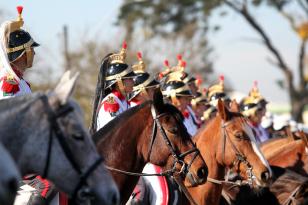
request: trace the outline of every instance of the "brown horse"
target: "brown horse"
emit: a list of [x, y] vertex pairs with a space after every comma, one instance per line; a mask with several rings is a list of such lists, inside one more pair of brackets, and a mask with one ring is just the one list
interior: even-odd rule
[[225, 205], [229, 204], [238, 205], [247, 205], [245, 204], [253, 205], [257, 205], [261, 204], [266, 205], [266, 204], [275, 205], [292, 205], [307, 204], [308, 200], [308, 178], [298, 174], [290, 170], [278, 167], [272, 167], [273, 172], [275, 180], [269, 188], [264, 188], [258, 191], [254, 191], [248, 186], [242, 186], [224, 185], [224, 199], [222, 199], [220, 205]]
[[[226, 167], [227, 168], [237, 167], [239, 171], [248, 171], [250, 170], [255, 177], [258, 185], [263, 186], [267, 186], [270, 179], [270, 169], [266, 161], [257, 146], [252, 130], [247, 123], [244, 117], [237, 112], [230, 112], [225, 106], [222, 101], [219, 100], [218, 105], [218, 113], [216, 117], [208, 123], [208, 125], [198, 132], [194, 139], [209, 169], [209, 173], [208, 180], [205, 184], [189, 188], [189, 191], [198, 205], [218, 205], [222, 189], [222, 182], [224, 179]], [[238, 105], [234, 100], [231, 106], [234, 111], [238, 110]]]
[[283, 144], [273, 151], [269, 150], [265, 152], [264, 153], [265, 156], [270, 164], [270, 165], [277, 166], [290, 169], [296, 172], [305, 176], [308, 176], [308, 154], [307, 145], [305, 141], [303, 140], [294, 140], [296, 141], [291, 141], [288, 143]]
[[173, 106], [169, 104], [164, 104], [161, 92], [154, 93], [154, 102], [149, 101], [139, 106], [130, 109], [117, 117], [92, 136], [99, 152], [105, 159], [107, 166], [118, 169], [111, 172], [120, 191], [121, 195], [121, 203], [124, 204], [128, 199], [134, 188], [137, 183], [139, 177], [133, 177], [120, 172], [119, 169], [128, 172], [140, 173], [147, 162], [161, 166], [165, 170], [173, 167], [173, 171], [184, 172], [186, 176], [184, 181], [185, 185], [192, 186], [206, 182], [207, 172], [207, 168], [205, 163], [198, 150], [193, 143], [183, 124], [183, 117], [179, 111]]

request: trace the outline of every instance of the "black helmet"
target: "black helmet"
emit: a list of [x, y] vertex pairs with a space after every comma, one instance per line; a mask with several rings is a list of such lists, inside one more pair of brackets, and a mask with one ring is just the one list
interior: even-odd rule
[[138, 64], [133, 65], [132, 67], [136, 76], [133, 78], [134, 82], [133, 92], [130, 93], [129, 100], [131, 100], [135, 97], [141, 92], [146, 92], [146, 89], [149, 88], [155, 88], [159, 87], [160, 83], [149, 74], [149, 73], [145, 71], [146, 66], [142, 58], [142, 56], [141, 52], [138, 52], [137, 55], [138, 60]]
[[7, 44], [6, 52], [8, 56], [9, 61], [12, 62], [19, 58], [22, 55], [26, 52], [28, 58], [29, 55], [34, 55], [32, 54], [34, 53], [30, 52], [30, 48], [39, 46], [39, 44], [34, 41], [29, 33], [20, 28], [24, 25], [24, 22], [22, 16], [23, 7], [18, 5], [17, 9], [18, 13], [18, 17], [16, 21], [10, 21], [7, 25], [2, 27], [7, 31], [4, 32], [9, 32], [9, 35], [7, 40], [8, 46]]
[[133, 78], [135, 75], [131, 67], [128, 66], [125, 62], [126, 54], [126, 50], [127, 46], [125, 42], [124, 42], [121, 50], [120, 53], [110, 55], [108, 61], [109, 59], [109, 64], [106, 69], [105, 74], [105, 85], [104, 89], [111, 87], [111, 86], [117, 82], [121, 81], [126, 78]]
[[180, 97], [193, 97], [193, 96], [189, 87], [188, 86], [188, 85], [181, 81], [170, 81], [166, 83], [162, 86], [162, 92], [165, 97], [173, 97], [171, 96]]
[[9, 61], [12, 62], [19, 58], [28, 48], [35, 47], [39, 46], [39, 44], [34, 41], [29, 33], [21, 29], [10, 33], [9, 38], [7, 52]]

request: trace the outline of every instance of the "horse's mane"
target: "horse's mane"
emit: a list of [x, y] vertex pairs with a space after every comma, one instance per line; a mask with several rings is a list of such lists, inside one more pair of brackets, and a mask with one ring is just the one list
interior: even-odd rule
[[16, 109], [21, 110], [29, 106], [40, 97], [45, 94], [43, 93], [37, 92], [39, 93], [34, 93], [26, 95], [14, 97], [2, 100], [0, 100], [0, 112], [2, 112], [6, 110]]
[[[152, 101], [147, 101], [139, 105], [134, 107], [127, 110], [119, 115], [109, 122], [103, 127], [92, 135], [92, 138], [95, 144], [97, 143], [105, 137], [107, 132], [112, 132], [112, 130], [120, 128], [119, 127], [119, 125], [127, 123], [127, 119], [133, 116], [146, 106], [153, 103]], [[170, 104], [166, 103], [168, 104], [164, 104], [164, 106], [162, 110], [162, 113], [167, 113], [171, 114], [175, 116], [177, 120], [182, 121], [184, 120], [184, 118], [180, 111], [174, 106]]]

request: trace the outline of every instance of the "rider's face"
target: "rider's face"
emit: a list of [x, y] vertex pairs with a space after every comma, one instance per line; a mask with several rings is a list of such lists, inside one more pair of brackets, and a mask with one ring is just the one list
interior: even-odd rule
[[125, 92], [127, 93], [131, 93], [133, 90], [134, 82], [132, 78], [126, 78], [128, 79], [124, 79], [123, 82], [125, 88]]

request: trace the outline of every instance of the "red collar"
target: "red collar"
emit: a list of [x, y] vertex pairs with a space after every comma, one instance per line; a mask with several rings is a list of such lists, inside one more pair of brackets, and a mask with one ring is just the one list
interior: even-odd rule
[[249, 123], [252, 127], [256, 127], [257, 128], [259, 124], [255, 123], [256, 122], [249, 121]]
[[138, 105], [142, 104], [140, 103], [142, 102], [134, 98], [131, 100], [130, 99], [130, 104], [131, 102], [136, 104]]
[[125, 100], [125, 96], [122, 95], [121, 92], [120, 92], [116, 90], [112, 90], [112, 93], [116, 96], [122, 101]]
[[23, 73], [16, 69], [17, 68], [12, 67], [12, 68], [15, 73], [19, 78], [23, 78]]
[[189, 111], [185, 110], [186, 111], [182, 112], [183, 116], [187, 119], [189, 116]]

